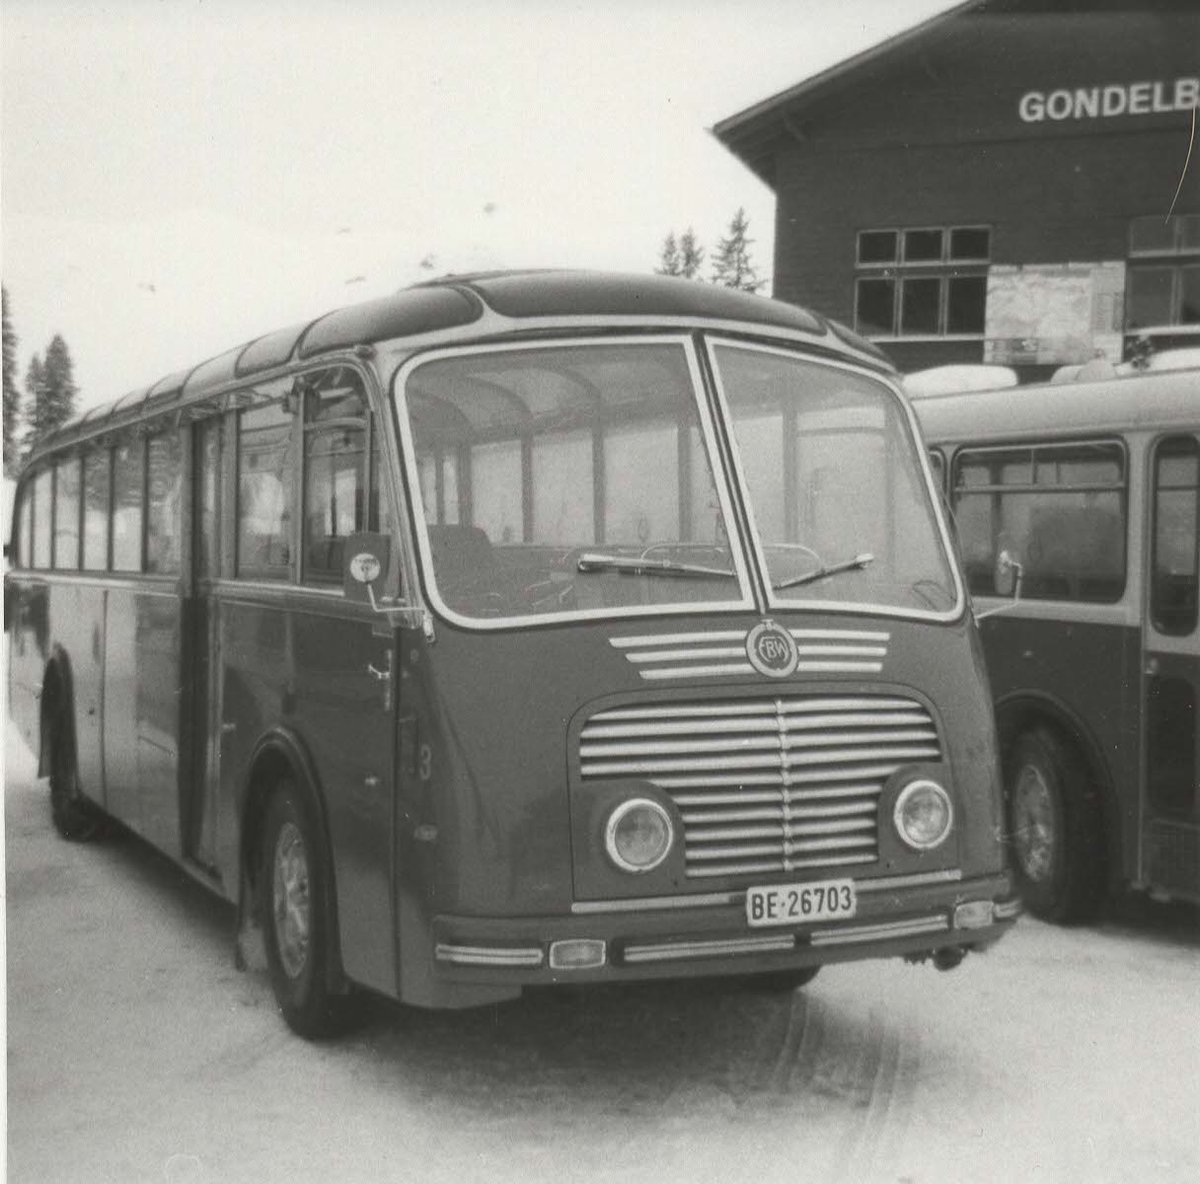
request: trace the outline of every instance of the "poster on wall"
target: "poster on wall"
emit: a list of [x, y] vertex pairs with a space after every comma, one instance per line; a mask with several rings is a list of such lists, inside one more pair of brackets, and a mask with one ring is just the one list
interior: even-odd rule
[[1125, 265], [1121, 260], [1091, 263], [995, 265], [989, 269], [985, 325], [984, 362], [1005, 365], [1055, 365], [1083, 363], [1101, 356], [1117, 363], [1121, 358], [1124, 309]]

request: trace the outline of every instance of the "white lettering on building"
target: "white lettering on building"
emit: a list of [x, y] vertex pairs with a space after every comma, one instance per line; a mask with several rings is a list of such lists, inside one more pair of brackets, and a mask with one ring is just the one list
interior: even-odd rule
[[1113, 84], [1074, 88], [1060, 88], [1049, 91], [1030, 90], [1020, 97], [1018, 107], [1019, 118], [1026, 123], [1052, 122], [1166, 113], [1177, 111], [1188, 111], [1200, 105], [1200, 77], [1183, 77], [1169, 81], [1142, 81], [1126, 84]]

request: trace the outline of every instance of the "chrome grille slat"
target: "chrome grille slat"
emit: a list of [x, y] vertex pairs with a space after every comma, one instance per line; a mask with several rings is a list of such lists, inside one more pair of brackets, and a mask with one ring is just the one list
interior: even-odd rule
[[826, 695], [807, 698], [793, 695], [690, 704], [675, 702], [600, 711], [582, 727], [578, 756], [583, 780], [639, 776], [670, 795], [681, 814], [687, 876], [700, 878], [762, 876], [801, 869], [873, 863], [878, 859], [878, 799], [885, 781], [901, 764], [941, 759], [938, 731], [928, 711], [915, 700], [885, 695]]

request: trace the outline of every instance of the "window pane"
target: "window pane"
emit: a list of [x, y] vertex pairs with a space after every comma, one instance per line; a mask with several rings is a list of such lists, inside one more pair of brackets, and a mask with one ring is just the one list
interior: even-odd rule
[[521, 446], [519, 440], [477, 446], [471, 453], [473, 523], [483, 529], [488, 538], [497, 543], [515, 543], [523, 541], [523, 495]]
[[820, 568], [867, 554], [872, 559], [829, 578], [778, 587], [775, 594], [784, 601], [832, 601], [940, 612], [954, 605], [955, 585], [937, 525], [919, 453], [899, 403], [882, 384], [859, 375], [781, 355], [721, 345], [714, 349], [732, 417], [737, 447], [747, 480], [755, 523], [774, 585], [810, 575]]
[[291, 561], [293, 498], [296, 472], [291, 415], [280, 402], [276, 402], [242, 412], [239, 417], [238, 468], [238, 530], [237, 565], [239, 574], [250, 573], [276, 578], [287, 578]]
[[908, 230], [904, 232], [904, 262], [936, 262], [942, 260], [943, 231], [939, 229]]
[[84, 459], [83, 485], [84, 515], [83, 566], [86, 571], [106, 571], [108, 560], [109, 507], [111, 468], [111, 458], [107, 450], [89, 452]]
[[213, 577], [220, 573], [220, 468], [222, 421], [217, 418], [210, 418], [197, 424], [197, 459], [200, 493], [197, 565], [200, 576]]
[[[605, 433], [605, 487], [606, 495], [605, 540], [607, 544], [641, 546], [680, 538], [679, 488], [677, 427], [673, 424], [642, 422], [622, 427]], [[628, 480], [626, 474], [638, 474], [637, 482]]]
[[304, 552], [305, 578], [323, 582], [342, 582], [345, 538], [365, 529], [365, 425], [308, 432], [306, 436], [305, 548]]
[[31, 549], [32, 539], [34, 487], [32, 483], [26, 483], [22, 490], [19, 514], [18, 543], [18, 555], [17, 560], [18, 566], [25, 568], [32, 566], [32, 553]]
[[1180, 277], [1181, 301], [1177, 323], [1182, 324], [1200, 324], [1200, 267], [1187, 267], [1181, 269]]
[[51, 526], [53, 470], [49, 466], [38, 473], [34, 483], [33, 542], [33, 567], [38, 568], [46, 568], [50, 567], [51, 545]]
[[113, 540], [113, 571], [140, 571], [142, 564], [142, 535], [144, 467], [144, 449], [142, 440], [134, 440], [119, 446], [114, 450], [113, 474]]
[[1123, 485], [1124, 458], [1118, 445], [1080, 445], [1063, 448], [1038, 448], [1035, 452], [1037, 468], [1036, 481], [1038, 485], [1080, 486], [1099, 485]]
[[1164, 442], [1159, 448], [1155, 468], [1153, 559], [1151, 585], [1151, 615], [1155, 625], [1161, 632], [1173, 635], [1187, 635], [1195, 630], [1197, 622], [1198, 587], [1198, 549], [1200, 545], [1200, 446], [1194, 438], [1184, 437]]
[[179, 501], [182, 476], [181, 442], [178, 432], [168, 432], [150, 439], [148, 443], [148, 495], [146, 572], [175, 575], [180, 569]]
[[933, 335], [939, 332], [939, 300], [941, 281], [935, 278], [905, 280], [902, 289], [901, 335]]
[[576, 431], [571, 433], [540, 436], [535, 439], [532, 450], [533, 542], [570, 546], [578, 539], [595, 539], [594, 509], [593, 440], [591, 432]]
[[895, 262], [897, 251], [897, 233], [893, 231], [863, 231], [858, 234], [858, 263], [863, 264], [870, 264]]
[[1178, 224], [1177, 241], [1182, 249], [1188, 251], [1200, 251], [1200, 214], [1178, 216], [1174, 219]]
[[1172, 324], [1172, 298], [1173, 268], [1131, 268], [1128, 273], [1126, 323], [1129, 330], [1147, 326]]
[[895, 281], [888, 279], [861, 279], [856, 282], [856, 303], [855, 326], [857, 331], [865, 336], [890, 336], [894, 334]]
[[980, 334], [984, 332], [987, 280], [985, 276], [951, 277], [948, 282], [947, 311], [947, 334]]
[[990, 255], [990, 230], [986, 228], [955, 228], [950, 231], [950, 242], [949, 259], [954, 260], [967, 260], [988, 259]]
[[1130, 254], [1164, 252], [1171, 251], [1174, 247], [1176, 236], [1175, 226], [1159, 215], [1137, 217], [1132, 221], [1130, 231]]
[[74, 570], [78, 568], [79, 560], [80, 468], [80, 459], [71, 457], [56, 464], [54, 566], [58, 570]]

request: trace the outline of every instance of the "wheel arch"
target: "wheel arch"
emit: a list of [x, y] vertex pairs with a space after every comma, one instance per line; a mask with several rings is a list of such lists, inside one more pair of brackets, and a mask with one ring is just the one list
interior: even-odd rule
[[331, 991], [342, 992], [349, 986], [342, 965], [337, 899], [337, 879], [326, 803], [314, 764], [301, 737], [288, 728], [275, 728], [260, 737], [251, 754], [242, 788], [239, 843], [239, 913], [242, 918], [254, 916], [259, 888], [257, 859], [268, 802], [273, 789], [283, 778], [289, 778], [308, 806], [316, 828], [329, 887], [325, 903], [327, 930], [332, 936], [327, 985]]
[[1040, 727], [1048, 727], [1062, 743], [1079, 755], [1088, 777], [1097, 788], [1101, 809], [1101, 834], [1103, 842], [1104, 878], [1110, 887], [1114, 887], [1119, 879], [1121, 840], [1120, 812], [1115, 784], [1109, 763], [1105, 758], [1101, 744], [1091, 728], [1067, 704], [1052, 696], [1041, 693], [1020, 692], [998, 700], [995, 708], [1002, 769], [1006, 769], [1010, 751], [1021, 735]]

